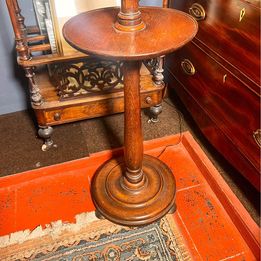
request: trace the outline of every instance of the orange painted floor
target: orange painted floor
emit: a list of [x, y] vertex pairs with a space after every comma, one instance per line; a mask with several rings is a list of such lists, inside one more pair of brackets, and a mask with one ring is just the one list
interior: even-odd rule
[[[181, 141], [179, 135], [171, 136], [150, 141], [144, 143], [145, 153], [160, 157], [172, 170], [176, 178], [177, 186], [177, 210], [173, 217], [179, 226], [194, 260], [259, 260], [260, 247], [259, 228], [254, 222], [197, 144], [189, 132], [183, 134]], [[44, 168], [0, 178], [0, 236], [27, 229], [32, 230], [40, 225], [45, 225], [57, 220], [73, 222], [76, 214], [95, 210], [90, 195], [90, 181], [95, 171], [101, 164], [112, 156], [121, 155], [122, 149], [107, 151], [94, 154], [90, 157]]]

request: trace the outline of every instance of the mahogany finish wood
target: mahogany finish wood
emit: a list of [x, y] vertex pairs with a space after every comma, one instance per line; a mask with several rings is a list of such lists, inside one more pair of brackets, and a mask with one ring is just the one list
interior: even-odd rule
[[128, 32], [135, 31], [139, 31], [144, 29], [145, 25], [141, 18], [141, 12], [140, 12], [138, 7], [139, 7], [138, 1], [121, 0], [121, 9], [118, 13], [117, 21], [114, 23], [114, 27], [116, 30]]
[[77, 61], [77, 59], [87, 58], [87, 55], [82, 53], [78, 53], [74, 55], [71, 55], [63, 56], [56, 54], [49, 54], [41, 55], [33, 57], [33, 59], [29, 60], [23, 60], [18, 57], [18, 62], [20, 66], [27, 67], [37, 66], [48, 65], [63, 62]]
[[[222, 155], [244, 176], [260, 191], [260, 148], [253, 137], [253, 133], [260, 128], [260, 44], [260, 7], [258, 1], [253, 0], [249, 1], [238, 0], [226, 1], [215, 1], [193, 0], [181, 1], [172, 1], [171, 6], [187, 12], [191, 12], [191, 7], [196, 4], [200, 4], [205, 11], [205, 18], [199, 22], [199, 32], [192, 42], [174, 54], [167, 57], [166, 62], [168, 72], [167, 76], [170, 88], [175, 90], [193, 116], [202, 131], [209, 140]], [[194, 73], [190, 74], [182, 68], [182, 62], [189, 60], [194, 67]]]
[[[18, 53], [19, 58], [22, 60], [28, 60], [30, 59], [30, 55], [27, 43], [24, 38], [25, 36], [25, 32], [21, 27], [21, 15], [17, 16], [17, 12], [18, 13], [20, 14], [19, 10], [21, 9], [17, 8], [17, 1], [10, 0], [6, 0], [6, 2], [9, 13], [13, 28], [15, 36], [16, 42], [16, 49]], [[19, 23], [19, 18], [20, 20], [20, 26]]]
[[206, 14], [206, 18], [199, 22], [199, 30], [197, 37], [201, 41], [209, 48], [215, 52], [222, 55], [223, 58], [240, 70], [259, 86], [260, 84], [260, 7], [255, 0], [246, 1], [240, 0], [218, 0], [220, 1], [212, 0], [196, 0], [177, 1], [173, 0], [172, 7], [181, 10], [189, 12], [189, 10], [194, 3], [200, 4], [205, 10]]
[[[124, 86], [124, 159], [111, 159], [98, 169], [92, 181], [91, 191], [93, 201], [99, 214], [114, 222], [125, 225], [134, 226], [148, 224], [160, 218], [175, 208], [175, 195], [176, 191], [175, 180], [171, 170], [160, 160], [151, 156], [143, 155], [143, 142], [141, 124], [140, 101], [140, 60], [152, 58], [171, 52], [181, 47], [193, 38], [197, 31], [197, 24], [194, 19], [184, 13], [172, 10], [159, 8], [141, 8], [141, 16], [138, 7], [138, 1], [122, 1], [121, 11], [117, 8], [106, 8], [83, 13], [71, 19], [64, 25], [63, 32], [65, 39], [75, 48], [85, 53], [107, 58], [124, 60], [123, 70]], [[169, 23], [163, 23], [163, 19]]]
[[[35, 78], [35, 82], [39, 88], [45, 102], [38, 106], [32, 105], [37, 118], [38, 124], [41, 126], [53, 126], [78, 120], [82, 120], [107, 115], [114, 113], [119, 113], [124, 111], [124, 96], [123, 92], [117, 92], [96, 96], [97, 95], [75, 99], [71, 99], [61, 102], [55, 90], [47, 72], [45, 71], [37, 71]], [[140, 76], [140, 95], [141, 107], [144, 108], [155, 106], [161, 103], [162, 99], [162, 94], [164, 91], [164, 85], [159, 85], [155, 90], [155, 85], [150, 74], [145, 74]], [[58, 113], [59, 118], [55, 117]]]
[[140, 81], [139, 71], [140, 69], [140, 61], [135, 61], [133, 62], [126, 62], [123, 69], [124, 79], [124, 99], [124, 105], [125, 109], [124, 116], [124, 143], [125, 149], [124, 154], [126, 170], [125, 175], [125, 179], [126, 186], [130, 186], [131, 189], [132, 183], [135, 189], [136, 184], [144, 185], [144, 177], [142, 174], [143, 143], [142, 136], [142, 131], [140, 111], [140, 104], [139, 91]]
[[31, 36], [26, 38], [27, 42], [36, 42], [43, 41], [47, 39], [47, 36], [45, 35], [37, 35], [35, 36]]
[[30, 47], [29, 48], [30, 52], [35, 52], [46, 51], [50, 51], [51, 49], [51, 48], [50, 44], [39, 44], [41, 45], [37, 45]]
[[260, 84], [260, 80], [259, 76], [260, 72], [260, 7], [252, 0], [254, 4], [250, 4], [249, 1], [235, 0], [226, 1], [226, 0], [213, 1], [203, 0], [197, 0], [177, 1], [173, 0], [173, 7], [182, 10], [189, 12], [189, 8], [195, 3], [201, 4], [206, 12], [206, 19], [199, 22], [199, 31], [197, 38], [214, 51], [219, 54], [221, 54], [224, 59], [235, 66], [245, 74], [258, 85]]
[[[65, 25], [63, 31], [64, 36], [70, 45], [82, 52], [102, 57], [112, 58], [124, 60], [141, 60], [153, 58], [172, 52], [189, 42], [195, 35], [197, 31], [197, 24], [192, 17], [182, 12], [167, 8], [149, 7], [141, 7], [141, 16], [146, 26], [144, 30], [133, 33], [117, 32], [113, 26], [119, 10], [118, 8], [105, 8], [88, 12], [88, 17], [85, 12], [69, 20]], [[94, 26], [85, 26], [90, 24]], [[82, 32], [83, 28], [86, 33]]]

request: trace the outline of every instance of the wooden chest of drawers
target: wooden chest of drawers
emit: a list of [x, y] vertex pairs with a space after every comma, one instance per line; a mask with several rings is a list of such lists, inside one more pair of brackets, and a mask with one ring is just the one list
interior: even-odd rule
[[260, 77], [260, 14], [259, 1], [229, 0], [189, 0], [185, 1], [175, 0], [170, 6], [186, 12], [194, 16], [199, 21], [199, 31], [194, 41], [177, 52], [167, 57], [166, 63], [169, 86], [175, 90], [182, 100], [207, 138], [241, 174], [247, 178], [256, 188], [260, 190], [260, 176], [259, 172], [260, 160]]

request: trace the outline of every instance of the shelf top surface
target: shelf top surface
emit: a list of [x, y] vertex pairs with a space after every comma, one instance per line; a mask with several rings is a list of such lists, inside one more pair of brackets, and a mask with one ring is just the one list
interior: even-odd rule
[[142, 20], [146, 25], [145, 29], [137, 32], [120, 32], [113, 27], [120, 9], [115, 7], [108, 8], [98, 9], [80, 14], [70, 19], [64, 26], [63, 31], [64, 37], [68, 43], [78, 50], [88, 54], [110, 59], [129, 60], [137, 60], [153, 58], [162, 55], [172, 52], [188, 43], [196, 35], [198, 28], [197, 22], [192, 17], [185, 13], [173, 9], [154, 7], [146, 7], [140, 8]]

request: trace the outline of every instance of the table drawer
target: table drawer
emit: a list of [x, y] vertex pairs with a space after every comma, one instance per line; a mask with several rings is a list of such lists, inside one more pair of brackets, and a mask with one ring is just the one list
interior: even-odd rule
[[253, 133], [260, 128], [259, 118], [260, 114], [259, 97], [220, 64], [215, 61], [194, 43], [190, 43], [180, 50], [166, 58], [166, 64], [169, 70], [174, 74], [176, 79], [182, 84], [187, 91], [200, 105], [204, 110], [233, 142], [236, 147], [259, 169], [259, 147], [253, 137]]
[[[51, 107], [37, 106], [34, 107], [37, 119], [38, 124], [41, 126], [48, 126], [57, 125], [74, 121], [92, 118], [99, 117], [116, 113], [124, 112], [124, 97], [122, 91], [118, 96], [117, 94], [113, 97], [103, 97], [102, 99], [98, 99], [90, 101], [86, 101], [81, 103], [76, 103], [68, 104], [68, 102], [60, 102], [60, 107], [54, 106]], [[164, 90], [163, 86], [157, 87], [152, 90], [141, 91], [140, 99], [142, 108], [146, 108], [161, 104]]]
[[260, 9], [255, 0], [250, 1], [236, 0], [174, 0], [171, 7], [184, 11], [193, 15], [199, 21], [199, 31], [196, 37], [206, 45], [236, 67], [258, 85], [259, 85], [260, 81], [259, 73], [260, 71]]

